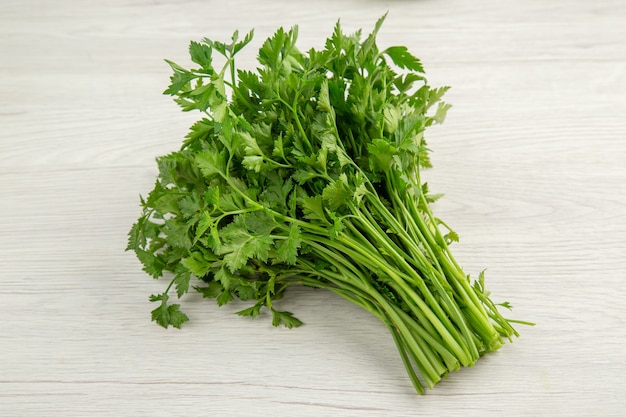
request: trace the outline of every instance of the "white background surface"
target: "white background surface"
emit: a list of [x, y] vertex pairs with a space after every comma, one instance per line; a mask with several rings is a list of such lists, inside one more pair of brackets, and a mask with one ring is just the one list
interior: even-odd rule
[[[105, 2], [1, 0], [0, 13], [0, 416], [21, 416], [619, 416], [626, 414], [626, 139], [626, 6], [624, 1], [466, 1], [456, 0], [388, 1], [109, 1]], [[496, 300], [514, 304], [513, 317], [537, 322], [534, 328], [519, 327], [522, 337], [443, 382], [423, 396], [415, 395], [386, 328], [357, 307], [323, 291], [294, 290], [281, 304], [307, 323], [297, 330], [273, 329], [267, 316], [251, 320], [233, 315], [240, 305], [222, 307], [190, 295], [182, 303], [191, 320], [182, 330], [165, 330], [150, 322], [148, 296], [166, 285], [145, 275], [132, 254], [123, 252], [128, 229], [139, 214], [138, 195], [150, 191], [156, 172], [154, 158], [177, 148], [196, 115], [182, 114], [169, 98], [161, 95], [170, 74], [164, 58], [187, 64], [187, 42], [205, 37], [227, 40], [234, 30], [256, 29], [256, 38], [243, 63], [252, 65], [257, 46], [280, 25], [300, 25], [300, 49], [321, 46], [339, 17], [348, 32], [363, 27], [366, 33], [387, 9], [390, 13], [378, 39], [381, 45], [405, 45], [424, 62], [431, 85], [452, 85], [446, 100], [454, 105], [445, 124], [429, 133], [435, 168], [428, 173], [432, 190], [447, 194], [434, 210], [461, 235], [454, 252], [469, 274], [487, 268], [487, 283]]]

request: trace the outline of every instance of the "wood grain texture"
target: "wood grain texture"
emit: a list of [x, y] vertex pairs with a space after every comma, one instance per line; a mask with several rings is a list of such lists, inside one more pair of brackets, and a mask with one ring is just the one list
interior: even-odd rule
[[[3, 0], [0, 4], [0, 294], [0, 416], [238, 416], [622, 416], [626, 407], [626, 286], [626, 4], [622, 1], [506, 1], [485, 0], [359, 1], [231, 1], [117, 0], [104, 2]], [[280, 25], [299, 24], [301, 46], [320, 46], [339, 17], [346, 29], [368, 28], [388, 9], [390, 14], [378, 40], [383, 44], [405, 44], [424, 61], [432, 85], [452, 85], [447, 101], [454, 105], [445, 124], [429, 132], [435, 168], [427, 173], [431, 188], [447, 194], [434, 208], [462, 237], [454, 252], [468, 273], [475, 274], [487, 267], [488, 284], [496, 299], [512, 302], [515, 317], [538, 322], [535, 328], [520, 328], [521, 338], [449, 378], [424, 396], [415, 396], [386, 328], [360, 309], [324, 291], [294, 290], [282, 303], [307, 323], [297, 330], [274, 329], [265, 316], [252, 321], [234, 315], [238, 305], [219, 308], [192, 295], [183, 301], [192, 321], [182, 331], [165, 331], [149, 321], [148, 295], [164, 287], [143, 274], [132, 255], [123, 252], [127, 230], [139, 213], [138, 195], [149, 190], [156, 174], [154, 157], [176, 148], [195, 116], [183, 114], [161, 93], [170, 77], [164, 58], [185, 62], [188, 41], [206, 36], [227, 39], [234, 29], [256, 28], [256, 45]], [[252, 52], [242, 63], [253, 65]]]

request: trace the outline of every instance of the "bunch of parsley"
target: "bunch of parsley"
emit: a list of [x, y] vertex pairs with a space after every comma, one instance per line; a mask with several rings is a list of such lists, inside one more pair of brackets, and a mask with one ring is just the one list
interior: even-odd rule
[[147, 273], [158, 279], [166, 273], [173, 278], [165, 291], [149, 299], [159, 305], [152, 312], [152, 319], [164, 327], [179, 327], [189, 319], [170, 299], [172, 287], [179, 298], [190, 290], [192, 278], [197, 279], [196, 291], [222, 305], [236, 298], [251, 302], [239, 315], [256, 317], [266, 308], [271, 312], [274, 325], [298, 326], [302, 323], [289, 312], [277, 310], [276, 302], [292, 284], [326, 289], [364, 308], [388, 326], [416, 391], [424, 392], [423, 382], [430, 388], [449, 372], [474, 363], [480, 356], [501, 346], [502, 340], [518, 334], [502, 316], [485, 290], [483, 274], [473, 284], [452, 256], [448, 246], [459, 237], [433, 213], [428, 204], [436, 200], [420, 177], [420, 170], [430, 165], [424, 134], [427, 127], [442, 122], [450, 105], [440, 101], [447, 89], [428, 86], [421, 62], [402, 45], [379, 50], [375, 39], [385, 17], [376, 22], [374, 31], [362, 40], [361, 30], [347, 36], [338, 23], [323, 49], [301, 52], [296, 46], [297, 28], [279, 30], [262, 44], [258, 56], [259, 68], [254, 72], [235, 68], [235, 57], [252, 39], [252, 31], [240, 41], [236, 31], [229, 44], [208, 39], [190, 44], [189, 53], [197, 67], [189, 70], [168, 60], [173, 72], [167, 93], [186, 111], [199, 110], [203, 116], [191, 128], [180, 150], [158, 158], [159, 175], [153, 190], [141, 202], [144, 211], [129, 233], [128, 249], [134, 250]]

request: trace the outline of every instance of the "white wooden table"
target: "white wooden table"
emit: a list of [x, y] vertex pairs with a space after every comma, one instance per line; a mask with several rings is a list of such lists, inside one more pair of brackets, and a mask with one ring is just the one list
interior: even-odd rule
[[[2, 0], [0, 12], [0, 416], [504, 416], [626, 416], [626, 3], [622, 1], [458, 0], [402, 1], [154, 1]], [[146, 276], [132, 254], [123, 252], [128, 229], [139, 214], [138, 195], [150, 190], [156, 173], [154, 158], [177, 148], [196, 115], [184, 114], [162, 93], [170, 77], [164, 58], [187, 63], [187, 42], [205, 37], [227, 40], [233, 30], [256, 29], [254, 49], [279, 26], [299, 25], [301, 47], [321, 46], [339, 17], [347, 30], [368, 29], [387, 9], [390, 13], [378, 39], [382, 45], [404, 44], [424, 61], [431, 84], [453, 86], [446, 99], [454, 105], [445, 124], [429, 132], [435, 168], [429, 172], [430, 187], [447, 195], [434, 209], [461, 234], [454, 252], [469, 274], [487, 268], [488, 284], [496, 299], [514, 304], [513, 317], [537, 322], [536, 328], [519, 327], [523, 337], [443, 382], [423, 396], [415, 395], [388, 332], [375, 318], [327, 292], [295, 290], [282, 303], [307, 323], [297, 330], [273, 329], [267, 316], [251, 320], [233, 315], [239, 306], [222, 307], [190, 295], [182, 302], [192, 321], [181, 330], [165, 330], [150, 322], [147, 296], [165, 285]]]

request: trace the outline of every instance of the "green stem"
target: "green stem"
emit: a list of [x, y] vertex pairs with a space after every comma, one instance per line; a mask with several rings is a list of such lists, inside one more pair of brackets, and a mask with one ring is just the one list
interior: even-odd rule
[[[425, 391], [414, 369], [414, 365], [411, 361], [410, 357], [416, 357], [416, 355], [410, 353], [410, 347], [402, 336], [400, 332], [394, 325], [392, 319], [385, 314], [384, 309], [376, 304], [351, 286], [343, 281], [337, 281], [325, 274], [318, 271], [312, 271], [311, 274], [315, 274], [334, 283], [335, 285], [326, 284], [317, 279], [302, 278], [302, 281], [313, 287], [324, 288], [357, 305], [369, 312], [379, 319], [389, 330], [393, 338], [408, 375], [414, 387], [418, 393], [423, 394]], [[432, 381], [429, 386], [435, 383]]]
[[[450, 282], [457, 291], [457, 293], [463, 303], [471, 312], [474, 317], [475, 330], [480, 334], [484, 342], [488, 345], [499, 341], [499, 335], [491, 323], [484, 307], [471, 287], [464, 273], [450, 259], [451, 254], [440, 232], [435, 226], [434, 231], [426, 224], [415, 203], [412, 199], [407, 199], [407, 205], [414, 213], [413, 217], [435, 255], [446, 274], [450, 278]], [[434, 217], [424, 200], [423, 209], [432, 224], [434, 224]], [[439, 248], [444, 244], [443, 250]]]
[[[412, 369], [409, 362], [405, 360], [407, 353], [415, 362], [431, 389], [436, 382], [440, 380], [441, 375], [447, 372], [447, 369], [425, 341], [417, 334], [409, 331], [409, 324], [405, 323], [406, 319], [413, 321], [408, 316], [404, 319], [399, 315], [397, 309], [376, 290], [369, 285], [364, 294], [362, 289], [356, 292], [354, 286], [345, 293], [341, 291], [332, 291], [354, 302], [374, 314], [389, 327], [394, 337], [402, 341], [398, 347], [404, 363], [407, 370]], [[323, 272], [317, 271], [315, 273], [336, 283], [340, 289], [343, 284], [342, 277], [348, 277], [353, 274], [342, 266], [338, 266], [339, 274], [328, 271]], [[379, 309], [378, 314], [375, 309]]]
[[[410, 213], [407, 206], [397, 193], [392, 193], [392, 203], [398, 216], [404, 219], [404, 228], [394, 216], [387, 214], [385, 219], [393, 223], [396, 229], [401, 231], [400, 235], [403, 242], [413, 256], [423, 256], [422, 251], [425, 250], [431, 261], [423, 261], [424, 265], [428, 262], [429, 267], [425, 267], [423, 271], [434, 286], [443, 301], [443, 307], [461, 331], [474, 358], [478, 358], [479, 354], [478, 349], [473, 346], [471, 333], [467, 321], [461, 312], [457, 303], [453, 300], [448, 292], [452, 290], [449, 279], [453, 280], [453, 287], [457, 275], [450, 275], [445, 273], [436, 254], [433, 249], [435, 245], [432, 237], [424, 233], [418, 224], [421, 220], [420, 212]], [[403, 189], [394, 183], [394, 176], [387, 175], [387, 187], [391, 190], [398, 190]], [[378, 203], [378, 210], [387, 213], [386, 208]], [[415, 246], [415, 242], [423, 242], [422, 249]], [[464, 302], [471, 302], [466, 296]]]
[[[380, 259], [380, 253], [376, 252], [370, 253], [351, 248], [346, 246], [338, 240], [333, 241], [319, 236], [302, 234], [312, 247], [321, 252], [327, 253], [332, 257], [334, 262], [345, 262], [344, 258], [326, 248], [331, 247], [343, 253], [360, 265], [374, 271], [378, 270], [384, 273], [403, 294], [407, 297], [406, 301], [412, 301], [437, 331], [440, 336], [455, 353], [463, 365], [473, 363], [473, 359], [466, 350], [462, 348], [459, 342], [460, 337], [445, 315], [438, 315], [433, 312], [426, 302], [419, 297], [407, 283], [408, 277], [401, 272], [393, 268], [384, 261]], [[434, 298], [432, 298], [432, 302], [436, 305]], [[354, 268], [353, 264], [348, 266]], [[430, 294], [427, 290], [426, 294]]]
[[[409, 248], [412, 255], [420, 259], [421, 271], [434, 286], [443, 301], [443, 305], [435, 299], [429, 289], [424, 283], [424, 279], [409, 266], [403, 256], [396, 252], [394, 256], [406, 272], [412, 277], [414, 282], [422, 292], [425, 297], [447, 328], [457, 335], [456, 341], [464, 346], [473, 360], [479, 358], [479, 352], [472, 342], [471, 333], [456, 303], [451, 299], [446, 290], [447, 283], [444, 274], [439, 275], [437, 270], [433, 268], [432, 264], [426, 260], [420, 250], [415, 245], [415, 240], [409, 236], [404, 228], [378, 199], [372, 198], [371, 200], [377, 213], [383, 217], [385, 223], [391, 226], [400, 237], [405, 245]], [[385, 242], [385, 235], [366, 209], [364, 211], [370, 219], [369, 227], [378, 231], [378, 241]], [[453, 320], [462, 333], [463, 337], [458, 334], [449, 318]], [[386, 252], [393, 254], [395, 250], [388, 245], [385, 249]], [[443, 307], [447, 309], [447, 313], [443, 311]]]
[[298, 129], [306, 146], [307, 146], [309, 152], [312, 153], [314, 152], [313, 148], [307, 134], [306, 133], [300, 120], [297, 109], [297, 104], [299, 97], [300, 93], [297, 91], [294, 96], [294, 100], [293, 105], [289, 103], [282, 99], [279, 94], [278, 100], [284, 104], [292, 113]]

